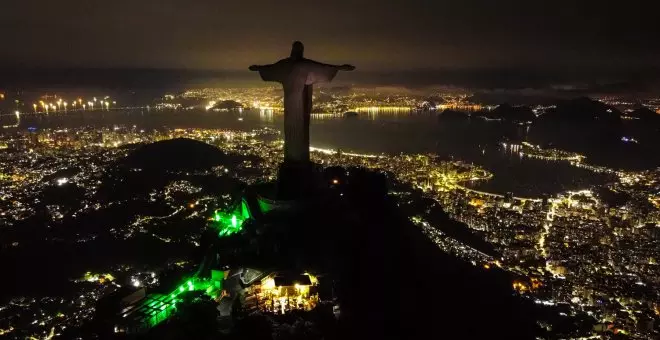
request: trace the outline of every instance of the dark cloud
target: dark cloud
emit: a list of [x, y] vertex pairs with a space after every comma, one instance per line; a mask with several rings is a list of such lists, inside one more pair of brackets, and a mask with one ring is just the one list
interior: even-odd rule
[[272, 61], [287, 54], [291, 40], [301, 40], [306, 43], [309, 56], [331, 62], [351, 62], [367, 70], [392, 69], [477, 68], [560, 68], [567, 72], [588, 67], [607, 69], [659, 67], [660, 45], [655, 42], [660, 32], [660, 20], [655, 19], [651, 1], [548, 1], [466, 0], [458, 1], [436, 0], [337, 0], [333, 1], [287, 0], [194, 0], [85, 0], [4, 0], [0, 12], [0, 29], [3, 39], [0, 61], [7, 65], [54, 67], [150, 67], [204, 69], [244, 69], [248, 64]]

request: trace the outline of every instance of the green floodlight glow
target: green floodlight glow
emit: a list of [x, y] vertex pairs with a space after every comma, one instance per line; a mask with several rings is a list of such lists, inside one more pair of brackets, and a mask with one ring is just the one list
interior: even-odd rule
[[250, 217], [249, 208], [245, 200], [246, 199], [243, 199], [241, 205], [241, 216], [243, 220], [249, 219]]
[[232, 208], [225, 211], [216, 211], [213, 216], [212, 220], [217, 223], [216, 225], [219, 237], [228, 236], [240, 232], [242, 229], [244, 222], [251, 217], [248, 206], [244, 198], [241, 202]]
[[158, 300], [150, 301], [147, 305], [151, 307], [151, 311], [146, 312], [148, 317], [147, 322], [149, 328], [154, 327], [174, 315], [176, 308], [176, 303], [183, 300], [177, 298], [177, 294], [186, 290], [186, 285], [189, 291], [205, 291], [206, 294], [212, 297], [216, 296], [212, 293], [214, 290], [214, 281], [203, 279], [193, 277], [193, 278], [186, 281], [180, 286], [177, 288], [170, 294], [171, 300], [165, 302]]

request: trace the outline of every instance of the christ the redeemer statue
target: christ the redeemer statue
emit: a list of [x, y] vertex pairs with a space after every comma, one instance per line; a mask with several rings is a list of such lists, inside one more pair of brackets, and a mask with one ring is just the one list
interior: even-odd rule
[[332, 81], [339, 70], [346, 71], [352, 71], [356, 67], [349, 65], [332, 65], [320, 63], [303, 57], [304, 45], [297, 40], [293, 45], [290, 57], [269, 65], [256, 65], [250, 66], [250, 70], [259, 72], [262, 80], [282, 83], [284, 93], [284, 105], [285, 163], [296, 163], [300, 164], [309, 162], [309, 128], [312, 106], [313, 84]]

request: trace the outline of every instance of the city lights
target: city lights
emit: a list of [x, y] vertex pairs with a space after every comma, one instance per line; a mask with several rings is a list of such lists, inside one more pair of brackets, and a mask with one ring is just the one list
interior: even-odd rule
[[[643, 320], [657, 318], [658, 237], [660, 226], [660, 169], [628, 170], [605, 166], [589, 154], [561, 149], [556, 145], [507, 140], [499, 145], [474, 147], [480, 158], [461, 160], [458, 156], [444, 157], [433, 154], [389, 153], [310, 147], [310, 159], [321, 167], [343, 167], [347, 176], [354, 167], [380, 173], [387, 181], [389, 198], [400, 208], [412, 228], [416, 228], [442, 251], [489, 273], [504, 271], [513, 279], [506, 285], [518, 296], [542, 307], [560, 307], [565, 319], [587, 316], [642, 338]], [[93, 247], [101, 240], [130, 243], [145, 239], [157, 245], [196, 249], [204, 244], [195, 226], [210, 229], [220, 243], [255, 234], [255, 223], [248, 204], [232, 193], [206, 190], [199, 178], [230, 180], [249, 185], [274, 181], [282, 159], [283, 133], [271, 128], [237, 130], [206, 128], [156, 128], [138, 124], [70, 127], [69, 123], [56, 127], [22, 125], [26, 122], [73, 116], [76, 109], [89, 116], [112, 116], [104, 111], [123, 109], [102, 95], [97, 100], [51, 95], [28, 100], [23, 108], [6, 110], [3, 118], [22, 120], [20, 125], [10, 125], [0, 142], [2, 150], [0, 224], [11, 226], [39, 219], [47, 220], [48, 241], [60, 246]], [[222, 289], [222, 279], [215, 282], [195, 271], [196, 262], [178, 259], [165, 265], [186, 270], [188, 274], [162, 295], [148, 293], [158, 285], [158, 273], [164, 268], [120, 264], [106, 268], [86, 267], [67, 278], [76, 294], [65, 301], [58, 297], [17, 299], [0, 306], [0, 316], [28, 313], [36, 315], [25, 327], [45, 338], [55, 326], [56, 333], [89, 320], [100, 297], [121, 287], [147, 290], [140, 312], [126, 314], [126, 324], [144, 319], [152, 327], [171, 317], [189, 296], [206, 295], [215, 301], [230, 294]], [[108, 200], [99, 197], [118, 195], [125, 179], [113, 170], [140, 145], [183, 138], [210, 144], [228, 155], [248, 156], [236, 164], [219, 164], [204, 170], [171, 170], [169, 179], [139, 194]], [[251, 126], [251, 113], [270, 126], [281, 112], [280, 96], [262, 89], [193, 89], [169, 96], [166, 103], [151, 103], [151, 110], [192, 110], [208, 117], [227, 115], [232, 123], [246, 116], [242, 127]], [[578, 182], [547, 193], [508, 192], [497, 187], [500, 178], [513, 175], [480, 160], [493, 156], [522, 163], [531, 162], [541, 168], [554, 165], [603, 177], [598, 183]], [[245, 292], [261, 313], [279, 314], [311, 310], [319, 304], [314, 276], [287, 278], [266, 272]], [[329, 99], [321, 102], [322, 111], [341, 112], [357, 108], [359, 124], [378, 115], [397, 115], [397, 109], [416, 116], [421, 100], [394, 94], [389, 101], [362, 96], [336, 96], [325, 94]], [[334, 173], [321, 181], [326, 193], [350, 203], [352, 178]], [[453, 234], [437, 217], [442, 213], [492, 249]], [[124, 220], [108, 218], [101, 223], [92, 216], [135, 208], [132, 204], [151, 207]], [[68, 225], [87, 220], [102, 224], [98, 228], [72, 229], [66, 241], [61, 235]], [[31, 246], [29, 240], [9, 239], [4, 246], [10, 250]], [[142, 165], [123, 168], [130, 175], [148, 173]], [[13, 337], [21, 329], [13, 323], [0, 330]], [[619, 141], [630, 146], [644, 139], [627, 135]], [[471, 105], [458, 97], [449, 97], [446, 105]], [[268, 201], [256, 200], [260, 213], [272, 209]], [[353, 120], [342, 115], [315, 113], [328, 119]], [[607, 195], [623, 196], [625, 203], [613, 203]], [[249, 108], [275, 108], [266, 115]], [[74, 205], [65, 200], [69, 195], [78, 197]], [[436, 114], [426, 110], [418, 115], [432, 115], [435, 122]], [[146, 108], [138, 107], [135, 111], [147, 115]], [[128, 331], [120, 324], [117, 333]], [[247, 110], [241, 113], [236, 103]], [[537, 109], [540, 117], [546, 108]], [[48, 310], [40, 306], [58, 306]]]

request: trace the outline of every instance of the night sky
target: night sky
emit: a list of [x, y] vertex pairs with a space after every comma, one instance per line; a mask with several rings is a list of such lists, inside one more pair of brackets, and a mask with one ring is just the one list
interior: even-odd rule
[[635, 68], [655, 68], [660, 66], [660, 22], [653, 7], [653, 1], [596, 1], [417, 0], [243, 0], [239, 1], [217, 0], [180, 1], [176, 0], [3, 0], [0, 12], [0, 30], [2, 38], [1, 64], [23, 67], [91, 67], [172, 68], [230, 70], [245, 69], [249, 64], [271, 62], [287, 55], [293, 40], [302, 40], [306, 45], [306, 56], [326, 62], [355, 64], [362, 70], [509, 68], [590, 68], [608, 70]]

